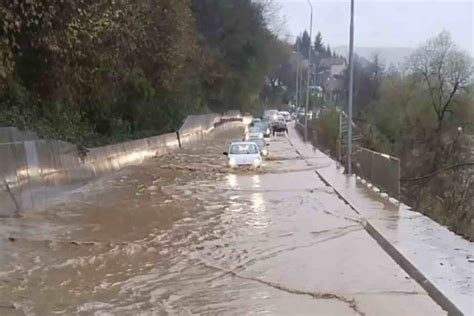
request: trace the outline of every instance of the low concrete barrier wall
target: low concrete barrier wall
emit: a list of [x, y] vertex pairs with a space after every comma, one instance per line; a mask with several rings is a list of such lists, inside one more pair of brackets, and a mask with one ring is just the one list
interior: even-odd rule
[[81, 156], [75, 145], [65, 142], [50, 140], [39, 140], [0, 144], [0, 216], [7, 216], [15, 214], [18, 210], [41, 208], [50, 205], [61, 192], [90, 179], [122, 168], [134, 164], [138, 164], [151, 157], [164, 154], [179, 148], [177, 137], [175, 133], [171, 133], [149, 138], [130, 141], [91, 149], [85, 156]]
[[196, 115], [192, 115], [188, 116], [179, 130], [179, 134], [181, 145], [185, 145], [189, 143], [201, 140], [214, 128], [214, 124], [218, 122], [222, 117], [218, 114], [212, 113], [210, 114]]
[[242, 126], [242, 118], [221, 116], [217, 114], [191, 116], [185, 122], [179, 132], [180, 144], [177, 133], [170, 133], [148, 138], [129, 141], [90, 149], [87, 153], [81, 155], [76, 146], [66, 142], [51, 140], [40, 140], [32, 133], [19, 131], [13, 128], [4, 128], [4, 139], [9, 141], [0, 143], [0, 216], [12, 216], [24, 209], [33, 209], [46, 207], [55, 203], [55, 199], [63, 192], [88, 180], [123, 168], [130, 165], [139, 164], [154, 156], [166, 154], [175, 150], [181, 146], [196, 143], [207, 137], [214, 129], [223, 130]]

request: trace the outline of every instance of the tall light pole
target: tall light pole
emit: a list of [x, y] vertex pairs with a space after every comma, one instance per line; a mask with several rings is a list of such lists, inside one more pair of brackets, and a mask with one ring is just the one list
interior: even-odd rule
[[305, 115], [305, 123], [304, 140], [307, 141], [308, 139], [308, 112], [309, 98], [310, 80], [311, 66], [311, 62], [312, 42], [311, 44], [312, 36], [312, 26], [313, 12], [313, 8], [311, 3], [310, 0], [307, 0], [311, 10], [310, 13], [310, 32], [309, 37], [308, 58], [308, 63], [307, 84], [306, 94]]
[[348, 175], [352, 173], [351, 157], [352, 149], [352, 120], [353, 86], [353, 57], [354, 43], [353, 45], [354, 37], [354, 0], [351, 0], [351, 7], [350, 30], [350, 34], [349, 57], [349, 76], [348, 99], [348, 111], [347, 134], [347, 167]]
[[296, 63], [296, 108], [300, 107], [299, 106], [299, 66], [300, 50], [299, 39], [297, 36], [296, 44], [297, 44]]
[[[300, 65], [299, 78], [298, 80], [299, 84], [299, 102], [300, 102], [299, 106], [303, 105], [302, 104], [304, 90], [303, 87], [303, 78], [304, 72], [303, 74], [303, 69]], [[300, 53], [299, 58], [300, 63], [301, 64], [302, 59], [301, 51]], [[301, 48], [299, 49], [301, 50]]]

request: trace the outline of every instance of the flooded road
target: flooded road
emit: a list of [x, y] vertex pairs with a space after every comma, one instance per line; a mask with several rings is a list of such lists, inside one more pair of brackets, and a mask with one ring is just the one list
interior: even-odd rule
[[227, 150], [230, 140], [242, 138], [239, 131], [220, 135], [205, 144], [153, 159], [142, 165], [128, 168], [115, 175], [98, 180], [77, 190], [70, 202], [42, 212], [30, 213], [19, 219], [0, 219], [0, 315], [102, 314], [243, 315], [249, 314], [288, 315], [443, 315], [443, 311], [429, 297], [424, 290], [393, 261], [366, 232], [357, 214], [338, 197], [331, 187], [326, 186], [313, 170], [326, 167], [313, 160], [310, 165], [302, 159], [286, 137], [275, 137], [270, 140], [270, 156], [261, 170], [229, 171], [222, 152]]

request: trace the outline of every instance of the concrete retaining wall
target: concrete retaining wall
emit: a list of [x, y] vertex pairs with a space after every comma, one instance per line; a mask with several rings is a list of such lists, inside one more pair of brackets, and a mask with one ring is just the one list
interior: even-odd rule
[[17, 142], [31, 140], [39, 140], [39, 138], [35, 133], [28, 131], [21, 131], [14, 127], [0, 127], [0, 143], [4, 143]]
[[210, 113], [212, 114], [195, 115], [191, 115], [187, 117], [182, 126], [179, 130], [180, 141], [183, 146], [191, 142], [202, 140], [206, 135], [212, 131], [215, 125], [221, 118], [220, 114]]
[[221, 116], [217, 114], [189, 116], [179, 131], [180, 137], [176, 133], [172, 133], [89, 149], [87, 153], [81, 154], [75, 145], [66, 142], [51, 140], [39, 140], [34, 133], [20, 131], [14, 128], [0, 128], [0, 138], [5, 141], [0, 143], [0, 216], [12, 216], [24, 210], [42, 208], [55, 204], [58, 196], [90, 179], [118, 170], [130, 165], [139, 164], [154, 156], [166, 154], [178, 149], [180, 145], [184, 147], [198, 142], [206, 138], [214, 130], [223, 130], [242, 126], [242, 118]]

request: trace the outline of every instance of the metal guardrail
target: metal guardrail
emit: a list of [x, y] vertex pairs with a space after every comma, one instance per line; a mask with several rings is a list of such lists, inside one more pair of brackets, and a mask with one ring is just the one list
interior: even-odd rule
[[[353, 160], [353, 169], [356, 175], [360, 177], [378, 188], [382, 191], [395, 198], [400, 199], [400, 174], [401, 168], [399, 159], [385, 154], [364, 148], [358, 145], [358, 140], [362, 139], [362, 135], [358, 132], [358, 128], [353, 121], [352, 124], [354, 131], [352, 141], [355, 145], [352, 152]], [[338, 146], [338, 159], [341, 163], [347, 155], [347, 127], [348, 123], [347, 114], [341, 111], [339, 118], [339, 134], [337, 148]]]
[[297, 118], [297, 120], [295, 120], [295, 126], [297, 126], [303, 128], [304, 128], [304, 123], [300, 122]]
[[[358, 176], [390, 196], [400, 200], [400, 188], [401, 170], [400, 159], [381, 153], [358, 146], [357, 141], [363, 136], [355, 132], [352, 140], [357, 144], [353, 148], [352, 152], [353, 162], [353, 172]], [[309, 132], [310, 138], [314, 145], [324, 150], [332, 156], [336, 160], [344, 164], [347, 149], [346, 142], [346, 128], [348, 123], [346, 114], [342, 110], [339, 114], [338, 125], [338, 137], [335, 143], [327, 139], [322, 139], [323, 135], [314, 135], [315, 131], [309, 125]], [[295, 125], [298, 132], [303, 136], [304, 126], [297, 121]], [[353, 127], [357, 130], [357, 126], [352, 122]]]
[[366, 149], [359, 146], [353, 154], [356, 162], [354, 170], [357, 175], [378, 188], [382, 191], [395, 198], [399, 199], [400, 195], [400, 171], [401, 173], [400, 159], [384, 154]]

